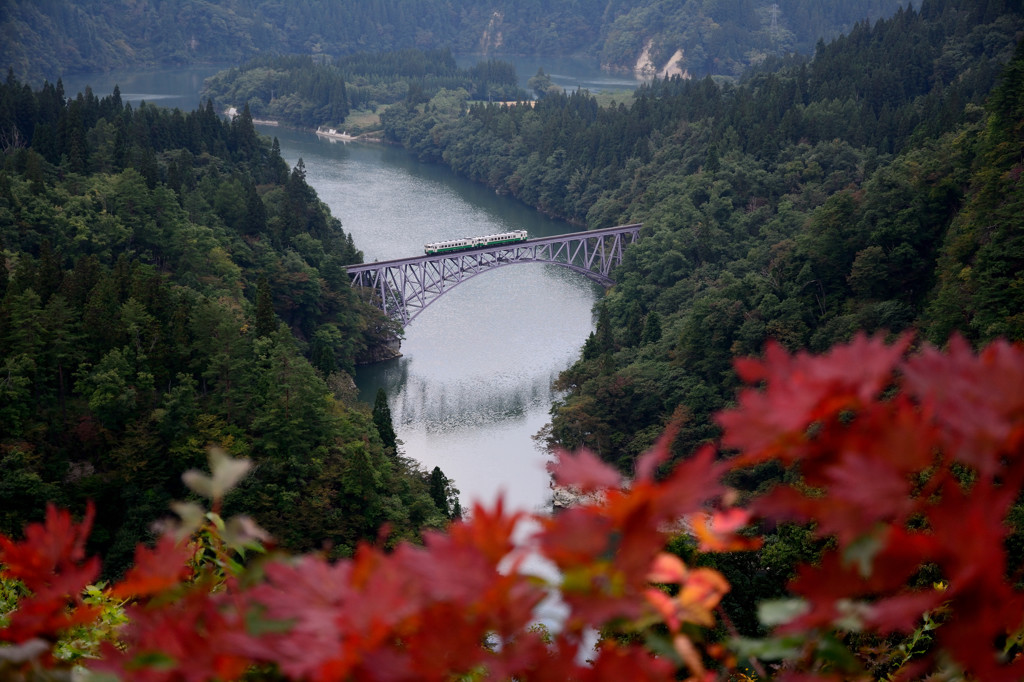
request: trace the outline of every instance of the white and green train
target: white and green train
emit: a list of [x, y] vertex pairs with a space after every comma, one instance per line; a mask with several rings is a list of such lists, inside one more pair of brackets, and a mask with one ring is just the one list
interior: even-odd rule
[[476, 248], [509, 244], [526, 241], [527, 233], [524, 229], [504, 233], [474, 237], [462, 238], [425, 244], [424, 249], [427, 255], [439, 254]]

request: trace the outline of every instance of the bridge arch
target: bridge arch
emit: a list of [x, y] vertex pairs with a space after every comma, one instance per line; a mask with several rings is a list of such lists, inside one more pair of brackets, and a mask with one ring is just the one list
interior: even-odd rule
[[375, 301], [385, 313], [401, 321], [404, 328], [428, 306], [458, 285], [483, 273], [505, 266], [523, 263], [549, 263], [569, 268], [607, 287], [614, 283], [609, 274], [612, 268], [621, 263], [624, 248], [640, 239], [641, 223], [529, 240], [515, 244], [482, 248], [439, 255], [423, 256], [347, 266], [353, 285], [373, 289]]

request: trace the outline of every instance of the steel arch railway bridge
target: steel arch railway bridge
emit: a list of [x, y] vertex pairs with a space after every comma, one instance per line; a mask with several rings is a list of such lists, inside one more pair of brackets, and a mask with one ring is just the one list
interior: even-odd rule
[[513, 244], [481, 248], [444, 254], [423, 256], [347, 266], [353, 286], [372, 288], [375, 302], [387, 314], [401, 321], [405, 327], [428, 306], [456, 286], [482, 273], [500, 267], [522, 263], [549, 263], [569, 268], [605, 286], [614, 284], [609, 274], [613, 267], [621, 263], [624, 249], [640, 239], [641, 223], [528, 240]]

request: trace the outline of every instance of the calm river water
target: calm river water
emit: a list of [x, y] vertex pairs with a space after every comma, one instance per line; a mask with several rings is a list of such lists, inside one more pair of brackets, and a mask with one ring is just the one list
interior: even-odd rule
[[[475, 500], [493, 501], [499, 493], [512, 505], [531, 509], [545, 505], [548, 496], [547, 457], [530, 438], [544, 426], [554, 396], [549, 386], [559, 372], [573, 362], [592, 327], [591, 308], [601, 288], [569, 270], [555, 266], [526, 264], [494, 270], [463, 283], [429, 307], [407, 328], [400, 359], [358, 369], [357, 380], [363, 399], [371, 403], [379, 387], [387, 392], [397, 434], [404, 444], [404, 452], [427, 467], [440, 466], [462, 492], [463, 506]], [[547, 218], [517, 202], [454, 176], [443, 167], [419, 164], [400, 149], [381, 145], [332, 143], [301, 132], [274, 130], [289, 163], [304, 159], [308, 180], [351, 234], [368, 261], [422, 254], [424, 242], [524, 228], [533, 237], [574, 231], [568, 224]]]
[[[492, 503], [500, 494], [510, 506], [531, 510], [543, 509], [549, 500], [548, 457], [531, 439], [545, 424], [555, 395], [549, 386], [558, 373], [574, 361], [593, 324], [591, 309], [601, 289], [568, 269], [526, 263], [489, 272], [460, 285], [424, 311], [407, 329], [400, 359], [359, 369], [357, 380], [361, 397], [370, 403], [381, 386], [387, 392], [395, 426], [404, 452], [429, 470], [438, 465], [460, 490], [464, 508], [476, 501]], [[290, 165], [303, 158], [309, 183], [351, 234], [368, 261], [418, 255], [427, 241], [526, 228], [532, 238], [575, 231], [569, 224], [547, 218], [520, 203], [455, 176], [445, 168], [417, 163], [402, 150], [379, 144], [333, 142], [309, 133], [264, 125], [259, 132], [278, 137], [283, 155]], [[90, 84], [97, 96], [108, 94], [118, 83], [123, 99], [135, 105], [140, 101], [191, 110], [198, 106], [202, 80], [217, 71], [214, 67], [146, 73], [114, 73], [63, 80], [69, 96]], [[571, 88], [573, 77], [562, 74], [569, 68], [581, 69], [579, 64], [563, 62], [545, 70], [558, 76], [557, 82]], [[598, 69], [580, 73], [579, 82], [595, 90], [605, 83]], [[524, 83], [543, 63], [525, 62], [519, 66]], [[606, 78], [614, 90], [629, 87], [630, 79]]]

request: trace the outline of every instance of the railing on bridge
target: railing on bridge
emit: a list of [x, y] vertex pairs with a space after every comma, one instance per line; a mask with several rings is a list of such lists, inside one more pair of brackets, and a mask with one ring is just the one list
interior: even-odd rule
[[550, 263], [570, 268], [606, 286], [613, 284], [610, 274], [612, 268], [621, 263], [624, 248], [640, 239], [641, 223], [535, 239], [508, 245], [482, 248], [440, 255], [423, 256], [347, 266], [353, 285], [373, 289], [376, 303], [385, 313], [399, 319], [405, 327], [428, 306], [449, 290], [474, 276], [498, 267], [521, 263]]

